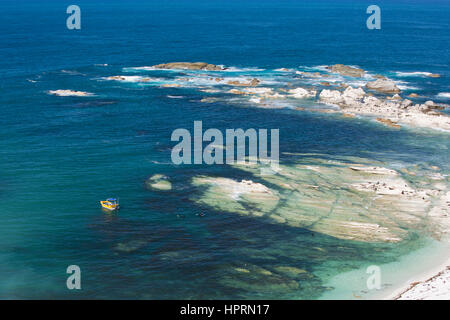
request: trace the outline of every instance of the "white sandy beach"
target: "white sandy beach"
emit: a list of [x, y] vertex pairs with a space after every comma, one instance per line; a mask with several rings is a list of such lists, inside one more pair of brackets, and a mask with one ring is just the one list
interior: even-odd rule
[[412, 279], [408, 281], [404, 287], [400, 288], [390, 295], [386, 297], [386, 299], [393, 300], [450, 300], [450, 257], [444, 264]]
[[356, 270], [345, 272], [334, 277], [329, 280], [325, 285], [336, 289], [325, 293], [321, 298], [325, 300], [347, 299], [352, 300], [444, 300], [450, 298], [450, 270], [448, 269], [450, 265], [450, 246], [448, 239], [440, 241], [429, 239], [426, 245], [418, 249], [411, 251], [408, 255], [402, 256], [396, 261], [385, 264], [379, 265], [381, 273], [381, 289], [368, 289], [366, 284], [369, 274], [366, 272], [368, 265]]

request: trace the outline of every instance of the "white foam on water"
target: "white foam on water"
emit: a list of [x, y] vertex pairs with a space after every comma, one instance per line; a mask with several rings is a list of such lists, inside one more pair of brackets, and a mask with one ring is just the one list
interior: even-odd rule
[[138, 83], [144, 85], [155, 85], [170, 84], [174, 84], [175, 82], [163, 78], [159, 78], [140, 76], [125, 76], [119, 75], [121, 76], [105, 77], [100, 78], [100, 79], [108, 81], [115, 81], [129, 83]]
[[128, 67], [122, 68], [122, 71], [126, 72], [143, 71], [148, 71], [161, 70], [150, 66], [143, 66], [141, 67]]
[[103, 77], [100, 79], [104, 80], [112, 81], [129, 82], [138, 82], [142, 81], [143, 77], [141, 76], [113, 76], [115, 77], [119, 77], [121, 78]]
[[259, 106], [257, 107], [261, 107], [271, 109], [295, 109], [295, 105], [294, 107], [290, 102], [285, 101], [284, 102], [282, 98], [278, 99], [265, 99], [259, 103], [255, 103]]
[[274, 78], [270, 77], [260, 77], [262, 78], [257, 78], [261, 81], [260, 84], [265, 85], [278, 85], [283, 83], [279, 81]]
[[375, 80], [376, 79], [374, 74], [371, 73], [366, 71], [366, 72], [363, 77], [365, 79], [369, 81]]
[[432, 75], [432, 73], [426, 72], [422, 72], [416, 71], [418, 72], [395, 72], [396, 76], [399, 77], [428, 77]]
[[84, 76], [86, 75], [77, 71], [71, 70], [63, 70], [65, 69], [61, 70], [61, 73], [72, 75], [80, 75]]
[[[227, 69], [219, 71], [220, 72], [261, 72], [266, 70], [266, 69], [254, 67], [241, 68], [237, 67], [228, 67]], [[220, 66], [223, 67], [225, 66]]]
[[362, 69], [359, 65], [347, 65], [353, 68]]
[[249, 99], [250, 102], [258, 104], [262, 103], [264, 100], [263, 98], [259, 97], [253, 97]]
[[179, 96], [167, 95], [168, 98], [175, 99], [181, 99], [186, 97], [183, 96]]
[[176, 83], [181, 84], [184, 86], [197, 87], [207, 86], [211, 86], [224, 85], [226, 81], [231, 81], [227, 79], [225, 79], [220, 81], [216, 81], [214, 77], [207, 76], [198, 76], [194, 77], [179, 77], [175, 78]]
[[354, 81], [347, 81], [346, 83], [351, 86], [357, 88], [361, 87], [364, 88], [368, 81], [360, 80], [356, 80]]
[[418, 87], [407, 85], [403, 85], [399, 84], [401, 85], [397, 85], [398, 88], [404, 91], [415, 90], [420, 90], [420, 88]]
[[413, 90], [420, 90], [420, 88], [415, 86], [413, 86], [409, 83], [405, 81], [399, 80], [394, 80], [387, 78], [390, 80], [394, 82], [398, 88], [404, 91]]
[[346, 82], [344, 78], [341, 76], [337, 75], [335, 76], [326, 77], [308, 78], [310, 77], [305, 78], [305, 83], [317, 86], [322, 84], [320, 83], [324, 82], [333, 83], [333, 84], [342, 83]]
[[[243, 84], [248, 83], [254, 78], [251, 76], [225, 77], [220, 77], [208, 75], [197, 75], [193, 76], [191, 75], [187, 77], [185, 76], [175, 78], [176, 83], [182, 83], [187, 86], [221, 86], [225, 85], [234, 86], [233, 84], [228, 83], [236, 81]], [[280, 83], [269, 76], [269, 78], [259, 77], [258, 78], [260, 81], [259, 85], [272, 85]], [[218, 81], [215, 79], [221, 79]]]
[[221, 91], [222, 90], [212, 89], [199, 89], [199, 91], [207, 93], [220, 93]]
[[277, 68], [279, 69], [275, 69], [272, 71], [278, 72], [291, 73], [296, 71], [295, 69], [287, 68]]
[[81, 91], [77, 91], [65, 89], [59, 89], [57, 90], [51, 90], [47, 91], [47, 94], [52, 95], [64, 97], [74, 96], [79, 97], [90, 97], [95, 96], [95, 94], [88, 92]]
[[298, 67], [304, 70], [311, 71], [321, 71], [328, 72], [330, 71], [326, 68], [329, 66], [325, 65], [319, 65], [317, 66], [311, 66], [313, 67], [307, 66], [300, 66]]
[[442, 92], [444, 93], [440, 93], [436, 95], [436, 97], [445, 99], [450, 99], [450, 92]]

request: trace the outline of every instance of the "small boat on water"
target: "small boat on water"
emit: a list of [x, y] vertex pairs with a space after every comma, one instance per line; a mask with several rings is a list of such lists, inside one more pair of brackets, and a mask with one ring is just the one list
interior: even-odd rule
[[110, 198], [104, 201], [100, 201], [100, 203], [102, 207], [103, 208], [110, 211], [114, 211], [119, 209], [119, 203], [117, 199], [114, 198]]

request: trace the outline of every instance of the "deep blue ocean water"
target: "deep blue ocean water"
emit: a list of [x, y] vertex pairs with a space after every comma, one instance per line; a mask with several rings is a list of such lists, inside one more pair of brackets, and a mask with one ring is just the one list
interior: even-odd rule
[[[170, 161], [171, 133], [176, 128], [193, 128], [193, 120], [202, 120], [206, 128], [280, 128], [280, 151], [368, 157], [388, 163], [425, 163], [439, 166], [447, 173], [450, 143], [447, 134], [425, 130], [392, 130], [366, 120], [351, 121], [332, 116], [297, 112], [291, 109], [258, 109], [219, 103], [205, 105], [198, 102], [203, 96], [196, 90], [167, 89], [101, 80], [108, 76], [128, 74], [123, 68], [145, 66], [174, 61], [202, 61], [234, 67], [239, 70], [311, 67], [339, 63], [357, 65], [373, 73], [392, 75], [396, 72], [429, 72], [442, 74], [441, 78], [408, 77], [398, 78], [429, 100], [448, 102], [440, 93], [450, 93], [449, 1], [376, 1], [382, 11], [382, 30], [367, 30], [366, 25], [368, 1], [75, 1], [82, 11], [82, 30], [66, 29], [66, 7], [72, 3], [61, 1], [7, 1], [0, 1], [0, 138], [0, 298], [142, 298], [153, 299], [176, 298], [319, 298], [326, 289], [323, 279], [371, 263], [389, 262], [401, 253], [421, 245], [419, 240], [404, 244], [369, 244], [340, 240], [319, 233], [312, 238], [309, 231], [270, 224], [260, 220], [216, 212], [193, 203], [192, 196], [196, 191], [188, 184], [192, 175], [203, 174], [242, 177], [243, 173], [226, 166], [173, 166]], [[271, 292], [230, 288], [219, 283], [225, 265], [246, 261], [241, 248], [270, 253], [282, 260], [306, 269], [315, 276], [294, 292]], [[174, 189], [166, 193], [146, 190], [144, 180], [156, 173], [166, 174], [173, 181]], [[69, 291], [66, 287], [66, 267], [74, 263], [82, 268], [82, 291]], [[123, 208], [118, 215], [107, 215], [99, 209], [98, 201], [110, 196], [120, 197]], [[55, 97], [46, 93], [57, 88], [95, 92], [95, 97]], [[119, 242], [134, 245], [136, 250], [128, 252], [117, 250]], [[324, 247], [329, 254], [320, 257], [309, 248]], [[182, 95], [183, 99], [170, 99], [166, 95]], [[324, 260], [334, 266], [324, 271]], [[252, 263], [264, 265], [267, 261], [255, 259]]]

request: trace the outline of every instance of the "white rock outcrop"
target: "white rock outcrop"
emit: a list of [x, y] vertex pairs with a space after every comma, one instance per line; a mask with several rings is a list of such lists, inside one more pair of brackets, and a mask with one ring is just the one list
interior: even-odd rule
[[369, 89], [377, 91], [383, 93], [400, 93], [401, 91], [397, 86], [394, 81], [386, 79], [378, 79], [375, 81], [369, 82], [366, 84], [366, 88]]
[[292, 89], [288, 90], [289, 95], [294, 98], [298, 98], [298, 99], [315, 97], [317, 93], [317, 91], [313, 90], [309, 90], [302, 88], [294, 88], [296, 89]]
[[320, 100], [325, 103], [338, 104], [339, 104], [345, 101], [344, 100], [342, 96], [340, 91], [336, 90], [331, 90], [326, 89], [322, 90], [319, 96]]

